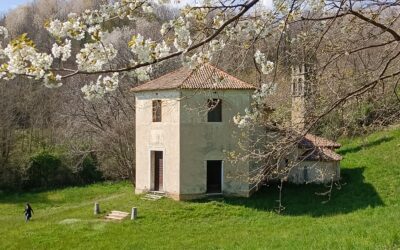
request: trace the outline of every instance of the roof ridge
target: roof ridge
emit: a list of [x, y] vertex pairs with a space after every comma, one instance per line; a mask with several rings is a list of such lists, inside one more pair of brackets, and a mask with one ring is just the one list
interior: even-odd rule
[[[135, 88], [145, 84], [149, 84], [153, 82], [162, 77], [166, 77], [175, 73], [181, 70], [183, 70], [187, 68], [184, 66], [182, 66], [178, 68], [169, 72], [158, 77], [144, 83], [140, 85], [133, 87]], [[181, 83], [180, 85], [182, 85]]]
[[[196, 69], [191, 69], [185, 66], [181, 67], [135, 87], [132, 90], [137, 92], [142, 91], [177, 89], [221, 89], [245, 90], [256, 89], [255, 85], [246, 82], [228, 73], [209, 63], [205, 63]], [[213, 81], [214, 77], [226, 79], [226, 81]]]
[[218, 67], [213, 65], [210, 63], [206, 63], [203, 65], [207, 65], [215, 69], [228, 76], [229, 77], [233, 78], [233, 79], [238, 81], [242, 83], [243, 84], [248, 85], [252, 87], [256, 88], [256, 86], [252, 84], [246, 82], [230, 74], [222, 69], [218, 68]]

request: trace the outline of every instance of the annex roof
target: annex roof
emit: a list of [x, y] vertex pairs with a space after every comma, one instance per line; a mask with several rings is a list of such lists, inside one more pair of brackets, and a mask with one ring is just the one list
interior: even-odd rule
[[340, 144], [331, 140], [308, 133], [301, 139], [298, 146], [306, 150], [300, 158], [301, 160], [316, 161], [338, 161], [342, 160], [342, 156], [333, 151], [342, 146]]
[[313, 161], [338, 161], [342, 160], [342, 156], [338, 154], [332, 150], [328, 148], [321, 147], [317, 147], [306, 151], [300, 158], [302, 159], [300, 160]]
[[299, 144], [300, 144], [301, 147], [308, 148], [318, 147], [335, 148], [340, 148], [341, 146], [342, 145], [338, 143], [328, 139], [311, 134], [307, 133], [302, 139]]
[[195, 71], [185, 67], [180, 68], [172, 72], [166, 74], [160, 77], [133, 88], [132, 91], [136, 92], [160, 90], [177, 89], [208, 89], [225, 90], [229, 89], [246, 90], [252, 90], [257, 88], [253, 85], [245, 82], [237, 78], [210, 64], [205, 64]]

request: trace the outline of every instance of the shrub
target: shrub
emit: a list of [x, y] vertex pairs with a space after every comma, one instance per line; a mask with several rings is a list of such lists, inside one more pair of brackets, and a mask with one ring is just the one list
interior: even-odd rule
[[73, 184], [74, 180], [73, 175], [70, 169], [63, 165], [61, 160], [59, 156], [53, 153], [47, 151], [43, 151], [31, 157], [30, 160], [29, 166], [27, 170], [27, 179], [24, 186], [26, 188], [43, 188], [45, 189], [65, 186]]
[[81, 184], [90, 184], [99, 181], [103, 180], [102, 174], [97, 168], [98, 164], [95, 155], [87, 155], [89, 156], [85, 157], [81, 165], [80, 171], [76, 174], [79, 176], [77, 176], [80, 180]]

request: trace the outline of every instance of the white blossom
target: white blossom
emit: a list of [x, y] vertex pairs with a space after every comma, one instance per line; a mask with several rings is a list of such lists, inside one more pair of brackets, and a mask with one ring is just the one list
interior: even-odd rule
[[153, 11], [153, 10], [152, 6], [147, 4], [143, 4], [142, 6], [142, 10], [146, 13], [152, 13]]
[[184, 17], [179, 17], [178, 19], [170, 21], [170, 24], [173, 28], [175, 32], [174, 46], [177, 50], [181, 50], [182, 51], [187, 49], [192, 43], [192, 42], [189, 29], [190, 23], [182, 18]]
[[253, 100], [258, 104], [261, 104], [265, 103], [266, 99], [266, 97], [276, 92], [276, 84], [272, 82], [269, 83], [266, 83], [262, 84], [260, 89], [255, 91], [252, 96]]
[[225, 46], [225, 44], [223, 40], [222, 39], [220, 40], [212, 40], [210, 43], [210, 47], [211, 51], [215, 52], [218, 51], [222, 50]]
[[103, 65], [115, 58], [117, 52], [114, 48], [112, 44], [110, 44], [103, 46], [99, 41], [94, 43], [86, 43], [84, 46], [76, 56], [76, 61], [78, 65], [79, 70], [85, 70], [89, 72], [98, 71], [102, 69]]
[[274, 68], [274, 63], [270, 61], [267, 60], [265, 54], [257, 50], [254, 56], [255, 58], [256, 63], [260, 65], [261, 66], [261, 70], [263, 74], [267, 74], [271, 73]]
[[82, 40], [85, 36], [85, 34], [87, 26], [82, 22], [81, 18], [69, 18], [69, 20], [65, 22], [61, 22], [60, 20], [56, 19], [52, 21], [47, 25], [46, 26], [47, 29], [54, 37], [59, 38], [69, 37], [78, 40]]
[[194, 54], [190, 57], [186, 57], [184, 61], [184, 65], [188, 66], [191, 69], [195, 69], [199, 67], [199, 66], [209, 62], [212, 60], [212, 54], [209, 50], [207, 53], [199, 52]]
[[165, 41], [161, 41], [163, 42], [158, 44], [157, 45], [155, 49], [155, 53], [157, 58], [164, 57], [168, 55], [169, 55], [171, 48], [167, 45]]
[[136, 69], [135, 72], [134, 72], [136, 76], [139, 81], [146, 81], [150, 79], [149, 73], [151, 72], [152, 68], [153, 67], [143, 67]]
[[9, 34], [7, 28], [3, 27], [5, 26], [0, 26], [0, 36], [4, 38], [5, 39], [7, 39]]
[[53, 44], [52, 53], [54, 57], [55, 58], [61, 58], [62, 61], [67, 61], [68, 59], [71, 55], [71, 40], [67, 39], [66, 39], [64, 43], [65, 44], [61, 46], [57, 44], [58, 43]]
[[52, 65], [53, 59], [51, 55], [44, 53], [38, 53], [34, 47], [34, 45], [32, 41], [24, 35], [23, 35], [12, 43], [7, 45], [7, 46], [4, 50], [4, 56], [8, 58], [8, 62], [1, 67], [2, 71], [7, 73], [1, 75], [5, 76], [10, 75], [22, 74], [30, 76], [36, 79], [40, 79], [43, 78]]
[[156, 59], [154, 54], [153, 53], [156, 46], [156, 43], [150, 39], [145, 39], [142, 35], [138, 34], [139, 35], [134, 35], [129, 43], [130, 48], [132, 52], [136, 54], [139, 62], [151, 62], [155, 60]]
[[161, 35], [165, 35], [167, 32], [171, 27], [170, 23], [164, 23], [162, 26], [160, 31]]
[[141, 63], [152, 62], [157, 59], [161, 57], [168, 55], [170, 51], [170, 47], [167, 45], [165, 41], [162, 41], [164, 42], [158, 44], [150, 39], [145, 39], [142, 35], [138, 34], [139, 35], [134, 35], [129, 43], [132, 52], [136, 54], [139, 62]]
[[84, 85], [81, 89], [81, 90], [84, 94], [86, 99], [90, 101], [96, 99], [104, 97], [105, 94], [116, 90], [118, 86], [119, 82], [119, 78], [118, 80], [119, 74], [117, 73], [113, 73], [113, 75], [103, 77], [101, 74], [96, 81], [97, 82], [90, 82], [90, 84], [86, 85]]
[[61, 81], [61, 76], [59, 75], [54, 76], [54, 74], [50, 72], [51, 73], [46, 74], [44, 78], [44, 86], [48, 88], [58, 88], [62, 86], [63, 85]]

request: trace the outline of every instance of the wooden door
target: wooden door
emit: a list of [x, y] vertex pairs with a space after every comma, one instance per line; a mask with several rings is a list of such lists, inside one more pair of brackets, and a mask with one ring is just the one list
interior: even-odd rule
[[157, 191], [162, 191], [163, 189], [163, 152], [161, 151], [155, 151], [154, 154], [154, 158], [155, 160], [154, 165], [155, 163], [154, 170], [154, 190]]
[[207, 161], [207, 193], [222, 193], [222, 161], [218, 160], [210, 160], [212, 161]]

